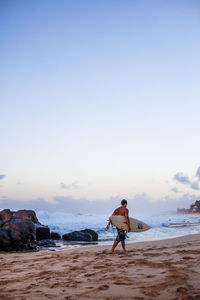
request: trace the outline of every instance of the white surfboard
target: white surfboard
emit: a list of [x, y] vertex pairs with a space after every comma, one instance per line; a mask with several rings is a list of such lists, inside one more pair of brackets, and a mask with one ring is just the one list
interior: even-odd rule
[[[152, 227], [139, 220], [129, 217], [130, 229], [131, 232], [142, 232], [151, 229]], [[112, 215], [114, 216], [109, 217], [109, 219], [111, 222], [111, 224], [119, 229], [121, 229], [127, 231], [127, 225], [124, 216], [116, 215]]]

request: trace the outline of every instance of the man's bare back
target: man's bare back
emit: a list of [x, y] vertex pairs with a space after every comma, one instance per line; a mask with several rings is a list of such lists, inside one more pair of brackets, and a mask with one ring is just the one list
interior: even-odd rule
[[128, 215], [129, 212], [127, 208], [120, 206], [122, 207], [118, 207], [118, 208], [114, 210], [113, 215], [119, 215], [124, 216]]

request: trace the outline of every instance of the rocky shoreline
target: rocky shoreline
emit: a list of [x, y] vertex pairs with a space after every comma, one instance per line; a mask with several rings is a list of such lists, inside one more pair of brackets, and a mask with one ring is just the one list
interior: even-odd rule
[[200, 214], [200, 200], [196, 200], [195, 203], [194, 203], [189, 206], [191, 207], [187, 209], [183, 208], [178, 208], [177, 211], [178, 214]]
[[61, 239], [60, 234], [55, 232], [51, 232], [49, 227], [40, 223], [36, 215], [35, 211], [31, 210], [24, 210], [12, 211], [9, 209], [5, 209], [0, 212], [0, 251], [17, 251], [34, 250], [38, 250], [42, 247], [49, 247], [56, 246], [55, 240], [75, 241], [79, 241], [90, 242], [98, 241], [98, 234], [91, 229], [85, 229], [80, 231], [76, 231], [64, 234]]

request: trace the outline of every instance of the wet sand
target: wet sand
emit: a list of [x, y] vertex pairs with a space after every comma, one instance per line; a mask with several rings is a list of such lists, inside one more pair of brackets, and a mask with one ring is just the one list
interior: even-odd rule
[[109, 255], [109, 246], [103, 246], [83, 247], [78, 249], [52, 252], [48, 251], [21, 253], [0, 253], [0, 300], [31, 299], [29, 300], [37, 299], [41, 300], [52, 299], [131, 299], [189, 300], [200, 300], [200, 234], [196, 234], [183, 237], [159, 241], [144, 242], [128, 244], [127, 249], [127, 255], [123, 254], [121, 250], [121, 245], [118, 245], [115, 254]]

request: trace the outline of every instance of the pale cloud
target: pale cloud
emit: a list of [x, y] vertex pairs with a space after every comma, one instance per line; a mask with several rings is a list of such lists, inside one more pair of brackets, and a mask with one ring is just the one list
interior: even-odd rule
[[200, 181], [200, 165], [198, 168], [195, 176], [199, 179], [197, 180]]
[[195, 190], [200, 190], [200, 188], [198, 182], [194, 182], [190, 184], [192, 185], [190, 187]]
[[75, 189], [79, 188], [79, 181], [75, 181], [70, 184], [66, 185], [66, 184], [62, 182], [60, 183], [60, 187], [64, 189], [68, 189], [75, 188]]
[[175, 180], [183, 184], [190, 184], [191, 183], [189, 177], [184, 175], [182, 172], [178, 172], [178, 173], [174, 175], [174, 180]]
[[170, 190], [175, 193], [180, 193], [180, 191], [175, 187]]
[[[194, 177], [190, 178], [182, 173], [183, 172], [179, 172], [174, 175], [173, 179], [180, 183], [184, 185], [188, 185], [192, 190], [200, 190], [200, 187], [198, 182], [196, 181], [195, 181]], [[200, 167], [198, 167], [195, 177], [199, 178], [198, 179], [198, 181], [200, 181]], [[174, 192], [176, 191], [172, 189]]]

